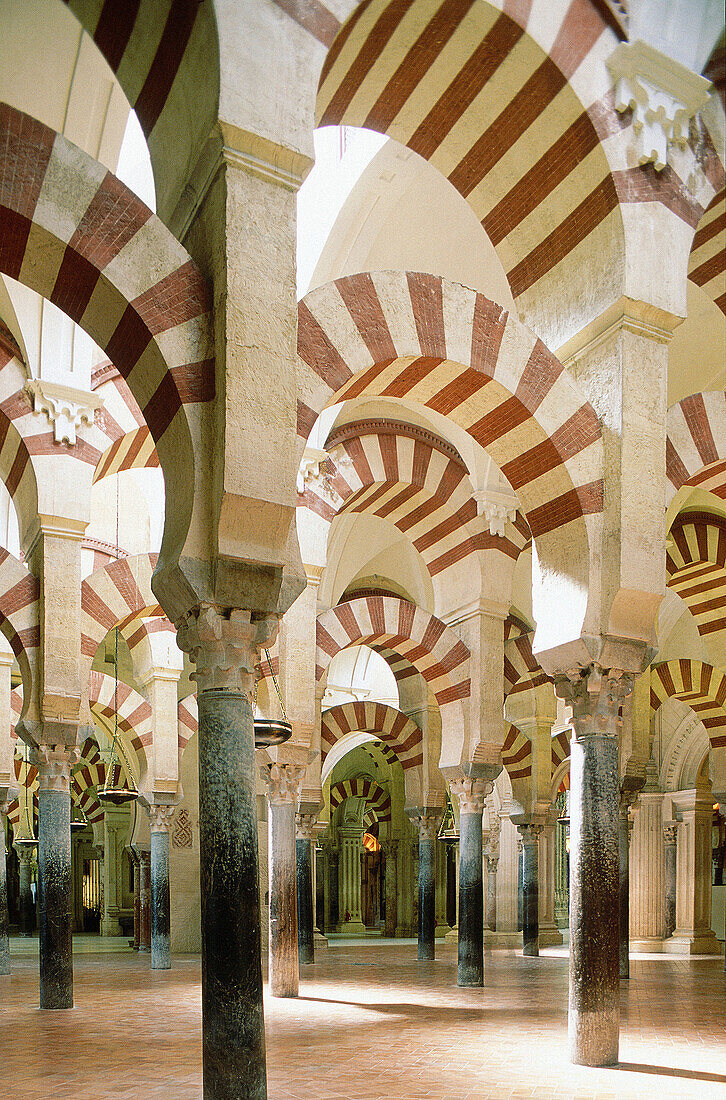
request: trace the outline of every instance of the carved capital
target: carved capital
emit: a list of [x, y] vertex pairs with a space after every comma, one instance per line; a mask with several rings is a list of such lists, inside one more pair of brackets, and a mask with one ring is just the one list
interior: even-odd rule
[[83, 422], [89, 425], [93, 424], [96, 410], [103, 405], [103, 400], [99, 395], [43, 379], [31, 379], [26, 384], [25, 389], [33, 398], [34, 411], [36, 415], [46, 414], [49, 423], [54, 427], [55, 443], [65, 443], [71, 446], [76, 444], [76, 432]]
[[80, 753], [78, 748], [70, 748], [60, 744], [54, 745], [40, 745], [35, 751], [35, 762], [38, 768], [39, 791], [60, 791], [70, 795], [70, 778], [72, 768], [79, 758]]
[[261, 649], [272, 644], [280, 622], [276, 616], [255, 618], [249, 610], [232, 609], [210, 604], [204, 604], [190, 612], [176, 623], [177, 645], [188, 654], [197, 669], [192, 675], [200, 692], [215, 689], [246, 693], [252, 691]]
[[418, 830], [420, 839], [436, 839], [442, 815], [441, 810], [422, 810], [410, 814], [411, 820]]
[[555, 687], [557, 695], [565, 700], [572, 708], [573, 714], [572, 724], [576, 739], [600, 735], [617, 737], [620, 731], [619, 707], [632, 691], [634, 675], [620, 669], [604, 668], [594, 664], [583, 668], [572, 669], [565, 677], [556, 678]]
[[538, 845], [539, 837], [543, 830], [543, 826], [538, 824], [523, 824], [518, 826], [518, 830], [521, 840], [523, 846]]
[[451, 780], [450, 785], [451, 792], [458, 798], [460, 813], [482, 815], [487, 795], [491, 792], [493, 784], [483, 779], [463, 777]]
[[674, 846], [677, 842], [678, 822], [672, 822], [663, 826], [663, 838], [665, 846]]
[[17, 853], [20, 863], [30, 863], [36, 858], [37, 845], [25, 842], [21, 839], [14, 841], [14, 847]]
[[398, 840], [391, 839], [381, 842], [381, 847], [385, 857], [387, 859], [395, 860], [398, 852], [399, 843]]
[[317, 820], [317, 814], [305, 814], [297, 813], [295, 818], [296, 832], [296, 840], [312, 841], [315, 837], [315, 828]]
[[507, 522], [515, 522], [518, 505], [517, 498], [510, 495], [488, 489], [474, 490], [473, 496], [475, 500], [477, 509], [477, 515], [483, 516], [488, 526], [490, 534], [500, 537], [504, 537]]
[[152, 832], [168, 832], [175, 812], [176, 806], [172, 804], [152, 804], [147, 806], [150, 822], [150, 827]]
[[272, 763], [259, 769], [267, 788], [266, 792], [270, 805], [297, 804], [302, 791], [302, 785], [306, 770], [305, 765], [295, 764], [282, 764]]

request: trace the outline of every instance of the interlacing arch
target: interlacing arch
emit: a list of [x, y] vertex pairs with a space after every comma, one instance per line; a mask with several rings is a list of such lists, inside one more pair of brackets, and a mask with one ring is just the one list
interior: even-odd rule
[[354, 732], [372, 733], [393, 751], [404, 772], [423, 765], [423, 731], [413, 720], [396, 708], [380, 703], [368, 701], [357, 701], [333, 707], [323, 713], [321, 723], [321, 759], [323, 763], [331, 748], [342, 738]]
[[668, 504], [683, 484], [703, 489], [722, 499], [726, 499], [726, 393], [722, 391], [708, 391], [688, 396], [669, 408], [667, 416], [666, 464]]
[[678, 516], [669, 532], [666, 559], [667, 585], [685, 602], [694, 618], [700, 634], [714, 649], [715, 653], [721, 653], [726, 636], [726, 520], [710, 513], [690, 512]]
[[0, 271], [26, 285], [55, 304], [90, 335], [126, 379], [155, 442], [166, 481], [166, 519], [163, 553], [171, 568], [181, 552], [190, 526], [196, 476], [204, 477], [205, 464], [196, 462], [190, 420], [198, 416], [193, 407], [214, 397], [214, 363], [208, 286], [188, 254], [150, 210], [110, 172], [54, 131], [5, 103], [0, 106]]
[[378, 822], [382, 823], [391, 821], [391, 800], [389, 794], [373, 780], [366, 777], [360, 777], [353, 779], [347, 779], [333, 785], [330, 790], [330, 812], [331, 820], [338, 806], [348, 798], [357, 798], [363, 800], [368, 808], [368, 812], [374, 811]]
[[20, 669], [23, 686], [22, 718], [33, 717], [36, 703], [33, 691], [36, 686], [40, 651], [39, 582], [24, 563], [20, 562], [4, 548], [0, 547], [0, 627], [12, 649]]
[[92, 661], [99, 646], [109, 631], [118, 626], [121, 631], [129, 625], [142, 618], [163, 617], [163, 612], [151, 588], [151, 579], [159, 555], [149, 553], [115, 560], [84, 578], [81, 587], [81, 653]]
[[505, 623], [504, 668], [504, 697], [514, 693], [519, 693], [552, 681], [539, 664], [533, 654], [532, 641], [535, 633], [519, 620], [510, 615]]
[[31, 456], [31, 450], [16, 421], [23, 408], [29, 406], [29, 398], [23, 391], [28, 377], [22, 362], [20, 350], [4, 324], [0, 320], [0, 478], [13, 502], [18, 518], [21, 540], [37, 521], [38, 509], [37, 479]]
[[[535, 296], [538, 282], [569, 257], [573, 274], [598, 295], [599, 253], [607, 247], [611, 263], [625, 251], [621, 203], [660, 201], [695, 230], [702, 212], [675, 171], [658, 172], [632, 164], [632, 114], [615, 112], [613, 90], [603, 84], [603, 59], [618, 45], [617, 23], [608, 17], [606, 8], [586, 0], [554, 0], [543, 6], [520, 0], [442, 6], [439, 0], [417, 0], [412, 4], [392, 4], [387, 0], [374, 0], [357, 6], [335, 39], [322, 68], [317, 103], [317, 124], [360, 126], [387, 134], [431, 162], [468, 201], [498, 252], [514, 297]], [[715, 164], [713, 192], [722, 187]]]
[[348, 276], [311, 292], [298, 305], [298, 432], [301, 452], [321, 410], [328, 404], [364, 397], [393, 397], [448, 416], [484, 448], [517, 493], [544, 571], [550, 565], [569, 587], [565, 629], [580, 631], [585, 612], [590, 568], [589, 528], [599, 526], [603, 503], [602, 435], [597, 414], [559, 361], [517, 319], [479, 293], [434, 275], [387, 271]]
[[726, 746], [726, 678], [723, 673], [709, 665], [691, 659], [679, 659], [652, 666], [650, 699], [652, 711], [657, 711], [667, 698], [679, 698], [691, 708], [706, 728], [711, 746], [713, 749]]
[[466, 466], [454, 447], [425, 429], [405, 423], [379, 419], [348, 423], [332, 431], [325, 445], [331, 456], [322, 464], [319, 477], [307, 480], [298, 502], [314, 511], [329, 524], [338, 514], [363, 513], [380, 517], [392, 523], [411, 540], [413, 546], [421, 555], [432, 578], [478, 550], [495, 550], [515, 560], [530, 538], [526, 522], [519, 512], [513, 523], [507, 523], [504, 537], [491, 534], [487, 523], [477, 515], [477, 508]]

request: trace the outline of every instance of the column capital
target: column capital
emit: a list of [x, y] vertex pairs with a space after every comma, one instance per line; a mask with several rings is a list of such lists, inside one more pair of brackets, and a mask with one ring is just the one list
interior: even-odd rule
[[417, 827], [420, 839], [436, 839], [442, 815], [442, 812], [440, 808], [430, 809], [426, 808], [407, 811], [412, 823]]
[[663, 838], [665, 846], [674, 846], [677, 842], [678, 822], [675, 821], [664, 824], [663, 829]]
[[70, 778], [72, 768], [79, 758], [80, 750], [74, 747], [68, 747], [62, 744], [50, 745], [41, 744], [34, 751], [35, 762], [38, 769], [39, 791], [60, 791], [70, 795]]
[[317, 819], [317, 813], [296, 813], [295, 821], [296, 829], [296, 840], [313, 841], [315, 838], [315, 830]]
[[37, 844], [29, 844], [21, 839], [15, 841], [13, 845], [17, 854], [20, 863], [31, 863], [36, 856], [37, 848]]
[[543, 830], [543, 824], [524, 823], [517, 826], [518, 831], [523, 845], [538, 845], [539, 837]]
[[152, 832], [163, 833], [168, 833], [173, 815], [176, 808], [176, 804], [150, 804], [146, 806], [150, 821], [150, 827]]
[[624, 700], [632, 693], [634, 674], [617, 668], [605, 668], [595, 664], [573, 669], [555, 679], [555, 693], [572, 707], [573, 715], [572, 724], [575, 736], [578, 740], [591, 736], [601, 735], [617, 737], [620, 729], [619, 708]]
[[484, 779], [461, 777], [450, 781], [450, 791], [458, 797], [460, 814], [475, 814], [479, 816], [483, 814], [486, 799], [493, 787], [492, 783]]
[[278, 616], [255, 616], [255, 612], [206, 603], [193, 609], [176, 622], [178, 647], [189, 654], [197, 669], [190, 677], [196, 681], [199, 692], [216, 689], [244, 693], [252, 691], [261, 648], [272, 644], [279, 625]]
[[299, 800], [306, 769], [305, 765], [297, 764], [285, 764], [271, 763], [260, 768], [260, 773], [266, 784], [266, 792], [270, 805], [278, 805], [291, 804], [295, 806]]
[[387, 839], [381, 842], [381, 848], [386, 858], [395, 858], [398, 852], [399, 842], [397, 839]]

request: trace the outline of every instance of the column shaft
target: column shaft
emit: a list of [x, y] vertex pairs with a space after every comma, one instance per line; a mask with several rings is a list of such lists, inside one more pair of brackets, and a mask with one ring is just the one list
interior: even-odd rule
[[133, 949], [138, 951], [140, 944], [140, 862], [137, 854], [131, 848], [133, 863], [134, 908], [133, 943]]
[[462, 986], [483, 986], [483, 879], [482, 842], [482, 810], [475, 812], [463, 812], [463, 807], [460, 816], [459, 912], [458, 925], [458, 956], [457, 985]]
[[150, 952], [151, 948], [151, 905], [150, 882], [150, 852], [142, 851], [139, 855], [139, 928], [140, 932], [139, 951], [143, 953]]
[[630, 919], [630, 884], [629, 861], [630, 828], [629, 815], [629, 807], [627, 803], [620, 808], [618, 842], [619, 866], [619, 893], [620, 897], [619, 912], [619, 978], [624, 979], [629, 979]]
[[676, 905], [677, 883], [676, 867], [677, 845], [676, 841], [677, 833], [677, 825], [665, 829], [664, 859], [665, 899], [665, 933], [666, 937], [672, 936], [676, 927]]
[[497, 870], [498, 860], [490, 856], [488, 860], [487, 889], [486, 914], [486, 926], [491, 932], [496, 932], [497, 890]]
[[40, 940], [40, 1009], [61, 1009], [73, 1007], [72, 913], [71, 849], [70, 815], [71, 811], [70, 792], [62, 789], [44, 789], [42, 779], [39, 794], [39, 826], [38, 871]]
[[418, 950], [417, 955], [419, 960], [434, 960], [435, 953], [435, 835], [431, 835], [421, 828], [419, 835], [419, 880], [418, 884], [419, 902]]
[[2, 817], [0, 815], [0, 975], [10, 973], [9, 923], [7, 889], [7, 878], [5, 840], [5, 836]]
[[297, 838], [296, 843], [297, 885], [297, 919], [299, 964], [304, 965], [314, 963], [313, 916], [312, 861], [312, 840]]
[[281, 803], [271, 802], [269, 808], [269, 842], [268, 849], [269, 871], [269, 953], [268, 958], [270, 991], [274, 997], [294, 997], [298, 995], [299, 977], [295, 832], [295, 804], [292, 800]]
[[618, 742], [616, 737], [592, 734], [572, 739], [571, 759], [570, 944], [569, 1044], [571, 1060], [579, 1065], [613, 1065], [618, 1059], [619, 1015], [619, 932], [618, 809], [619, 801]]
[[396, 841], [391, 841], [384, 847], [385, 863], [385, 920], [384, 935], [389, 938], [395, 937], [397, 925], [397, 905], [398, 897], [397, 874], [397, 853], [398, 845]]
[[257, 810], [253, 718], [248, 696], [243, 691], [210, 689], [198, 692], [199, 741], [200, 876], [202, 916], [202, 1036], [204, 1100], [263, 1100], [267, 1097], [262, 989], [257, 832]]
[[328, 875], [329, 917], [327, 930], [335, 930], [340, 922], [339, 883], [339, 850], [330, 848], [328, 855]]
[[531, 827], [526, 830], [527, 834], [523, 844], [522, 865], [522, 903], [523, 955], [535, 957], [539, 955], [539, 860], [538, 839]]
[[169, 863], [169, 833], [166, 827], [158, 829], [152, 826], [151, 833], [151, 857], [150, 861], [151, 883], [151, 969], [171, 969], [170, 908]]
[[32, 937], [35, 923], [35, 910], [31, 888], [32, 874], [32, 853], [19, 848], [19, 926], [20, 934], [25, 937]]

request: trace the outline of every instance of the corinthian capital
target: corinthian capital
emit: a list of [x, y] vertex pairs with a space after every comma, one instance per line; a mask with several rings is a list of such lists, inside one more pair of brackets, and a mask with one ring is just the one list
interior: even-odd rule
[[282, 805], [288, 803], [297, 804], [302, 791], [302, 784], [306, 770], [305, 765], [297, 764], [282, 764], [272, 763], [263, 767], [259, 770], [267, 785], [267, 796], [271, 805]]
[[315, 827], [317, 819], [317, 814], [302, 814], [298, 813], [295, 818], [296, 828], [296, 840], [312, 841], [315, 836]]
[[563, 677], [557, 677], [555, 683], [556, 693], [572, 707], [573, 715], [572, 722], [576, 738], [598, 735], [617, 737], [620, 729], [619, 708], [632, 691], [634, 675], [620, 669], [606, 668], [594, 664], [572, 670]]
[[72, 767], [79, 759], [79, 749], [58, 745], [39, 745], [35, 752], [35, 759], [38, 769], [39, 791], [59, 791], [70, 794], [70, 779]]
[[175, 624], [177, 629], [177, 645], [188, 653], [197, 668], [191, 678], [197, 682], [198, 691], [218, 689], [245, 693], [252, 690], [261, 649], [271, 644], [276, 634], [279, 622], [277, 616], [256, 618], [249, 610], [232, 609], [210, 604], [204, 604], [190, 612]]
[[451, 780], [450, 784], [451, 792], [458, 798], [460, 813], [482, 815], [487, 795], [491, 792], [493, 784], [481, 778], [469, 778], [463, 777]]
[[147, 806], [150, 822], [150, 827], [152, 832], [168, 832], [169, 830], [176, 806], [172, 804], [152, 804]]
[[412, 822], [418, 829], [420, 839], [436, 839], [442, 815], [441, 810], [437, 809], [420, 809], [412, 811], [407, 811]]

